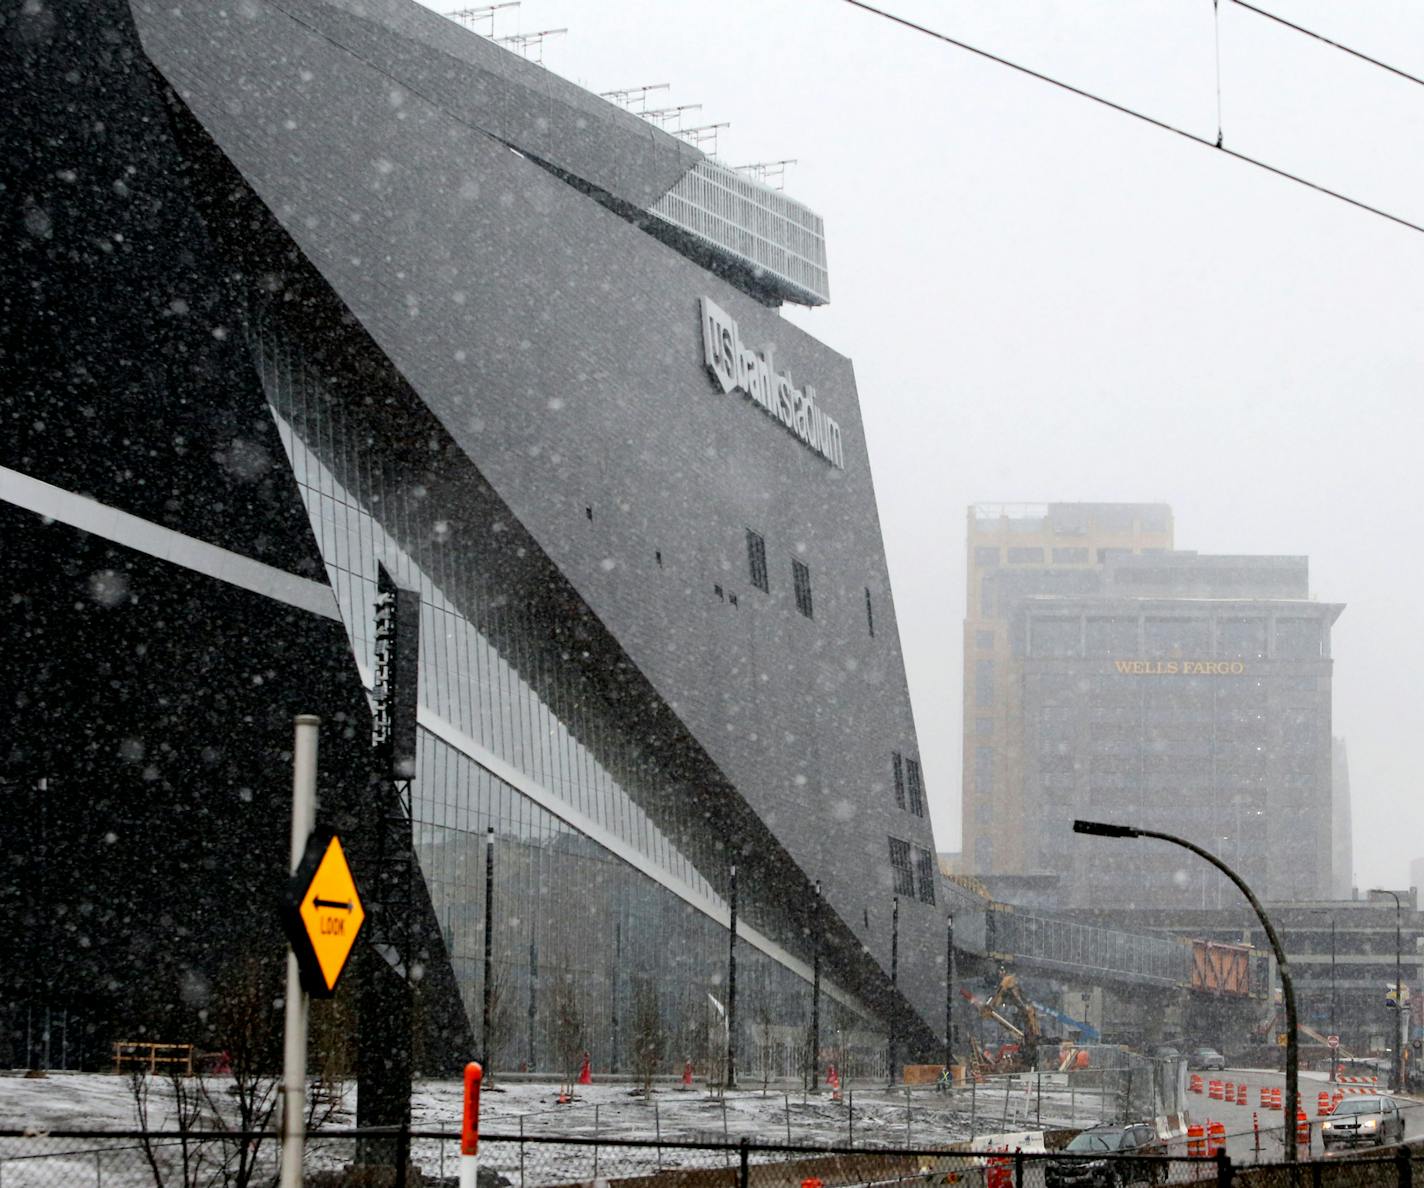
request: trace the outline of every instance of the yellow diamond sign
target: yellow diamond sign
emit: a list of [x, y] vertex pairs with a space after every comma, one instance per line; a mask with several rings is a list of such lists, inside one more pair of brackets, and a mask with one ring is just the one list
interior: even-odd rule
[[281, 906], [282, 923], [295, 954], [304, 988], [315, 997], [331, 997], [363, 926], [365, 913], [339, 837], [328, 831], [313, 832]]

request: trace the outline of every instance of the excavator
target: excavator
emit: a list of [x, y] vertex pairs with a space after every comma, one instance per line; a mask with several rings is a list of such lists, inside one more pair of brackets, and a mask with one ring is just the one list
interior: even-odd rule
[[[1006, 1072], [1030, 1071], [1036, 1067], [1040, 1030], [1038, 1013], [1034, 1006], [1024, 995], [1014, 974], [1001, 970], [999, 984], [990, 999], [980, 1002], [965, 989], [960, 992], [977, 1009], [982, 1017], [994, 1020], [1014, 1037], [1016, 1043], [1003, 1045], [995, 1056], [973, 1044], [976, 1062], [982, 1064], [985, 1071]], [[1012, 1021], [1006, 1012], [1014, 1014], [1019, 1022]]]

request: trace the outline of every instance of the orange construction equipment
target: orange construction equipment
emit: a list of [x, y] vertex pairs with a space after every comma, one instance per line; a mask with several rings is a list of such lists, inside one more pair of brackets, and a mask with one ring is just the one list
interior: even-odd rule
[[1228, 1103], [1236, 1103], [1236, 1085], [1232, 1082], [1226, 1082], [1224, 1085], [1224, 1101]]
[[1207, 1128], [1207, 1154], [1214, 1158], [1218, 1152], [1226, 1147], [1226, 1129], [1223, 1122], [1210, 1121]]
[[1308, 1117], [1303, 1109], [1298, 1108], [1296, 1134], [1298, 1144], [1309, 1145], [1311, 1140], [1311, 1125]]
[[1270, 1108], [1270, 1097], [1271, 1091], [1267, 1086], [1263, 1085], [1259, 1087], [1259, 1108], [1266, 1109]]
[[1255, 1152], [1260, 1152], [1260, 1136], [1259, 1121], [1257, 1112], [1253, 1110], [1252, 1117], [1252, 1122], [1254, 1145]]
[[1333, 1113], [1334, 1109], [1338, 1107], [1344, 1096], [1337, 1088], [1333, 1095], [1331, 1103], [1331, 1112]]
[[1223, 1100], [1223, 1082], [1216, 1080], [1211, 1080], [1208, 1084], [1208, 1095], [1210, 1099], [1219, 1101]]
[[682, 1079], [682, 1084], [684, 1088], [689, 1088], [693, 1087], [694, 1069], [691, 1059], [685, 1061]]
[[1244, 1084], [1237, 1084], [1237, 1103], [1243, 1106], [1249, 1104], [1249, 1096], [1248, 1087]]
[[1206, 1157], [1205, 1127], [1199, 1123], [1193, 1123], [1187, 1127], [1187, 1156], [1192, 1157]]
[[1271, 1089], [1270, 1105], [1270, 1109], [1278, 1111], [1283, 1110], [1283, 1102], [1282, 1098], [1283, 1092], [1282, 1088], [1276, 1087]]
[[1318, 1095], [1317, 1106], [1317, 1116], [1323, 1117], [1327, 1116], [1333, 1112], [1333, 1103], [1329, 1091], [1320, 1091]]
[[1204, 1082], [1202, 1076], [1197, 1073], [1193, 1073], [1190, 1078], [1189, 1090], [1191, 1093], [1200, 1094], [1204, 1092]]

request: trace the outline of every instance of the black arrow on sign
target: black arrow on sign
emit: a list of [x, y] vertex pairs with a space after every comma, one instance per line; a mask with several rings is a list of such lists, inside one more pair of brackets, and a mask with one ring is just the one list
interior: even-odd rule
[[353, 904], [349, 901], [338, 901], [322, 899], [318, 896], [313, 898], [313, 904], [315, 908], [338, 908], [349, 912], [353, 910]]

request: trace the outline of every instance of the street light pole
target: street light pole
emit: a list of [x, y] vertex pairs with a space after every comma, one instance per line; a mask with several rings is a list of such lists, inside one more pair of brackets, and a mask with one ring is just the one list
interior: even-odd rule
[[1171, 834], [1129, 826], [1082, 820], [1074, 820], [1073, 832], [1111, 838], [1153, 838], [1181, 846], [1204, 859], [1228, 877], [1247, 899], [1261, 923], [1274, 952], [1281, 980], [1287, 1027], [1286, 1078], [1284, 1109], [1286, 1124], [1283, 1140], [1284, 1158], [1289, 1164], [1297, 1161], [1296, 1144], [1290, 1140], [1299, 1108], [1298, 1075], [1298, 1022], [1294, 989], [1285, 952], [1276, 931], [1258, 899], [1239, 875], [1217, 857], [1198, 845]]
[[1393, 1047], [1394, 1057], [1393, 1085], [1396, 1093], [1403, 1093], [1403, 1044], [1404, 1028], [1402, 1023], [1404, 1006], [1402, 992], [1402, 904], [1398, 894], [1388, 889], [1375, 889], [1371, 894], [1388, 894], [1394, 899], [1396, 907], [1396, 992], [1394, 1005], [1395, 1011]]
[[1336, 949], [1336, 923], [1333, 913], [1330, 922], [1331, 948], [1331, 974], [1330, 1033], [1334, 1040], [1334, 1045], [1331, 1049], [1331, 1084], [1338, 1080], [1338, 1053], [1339, 1033], [1337, 1029]]
[[954, 972], [954, 952], [953, 937], [954, 919], [952, 911], [947, 916], [946, 981], [945, 1020], [945, 1072], [952, 1085], [953, 1047], [953, 1036], [952, 1013]]

